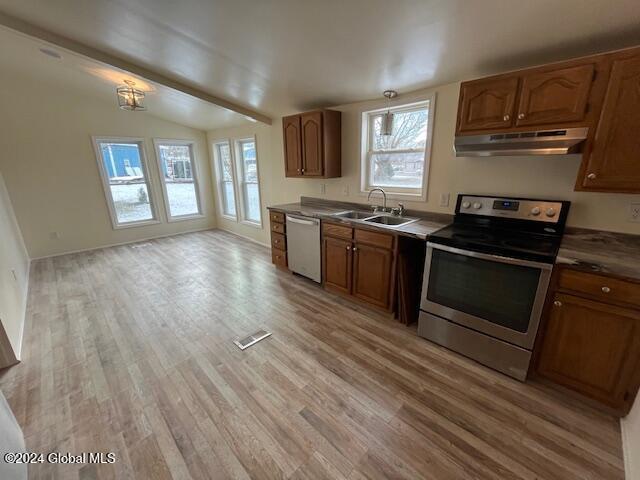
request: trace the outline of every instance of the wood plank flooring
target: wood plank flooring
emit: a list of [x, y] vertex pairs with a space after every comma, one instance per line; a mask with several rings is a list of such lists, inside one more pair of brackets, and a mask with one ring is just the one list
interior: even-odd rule
[[[556, 479], [560, 480], [623, 479], [619, 421], [535, 383], [522, 384], [418, 338], [413, 329], [326, 292], [306, 280], [274, 269], [267, 249], [221, 231], [208, 231], [37, 261], [33, 263], [22, 363], [1, 373], [0, 385], [25, 433], [30, 452], [116, 452], [117, 463], [99, 465], [31, 465], [30, 478], [140, 479], [388, 479]], [[273, 336], [242, 352], [231, 340], [261, 328], [272, 330]]]

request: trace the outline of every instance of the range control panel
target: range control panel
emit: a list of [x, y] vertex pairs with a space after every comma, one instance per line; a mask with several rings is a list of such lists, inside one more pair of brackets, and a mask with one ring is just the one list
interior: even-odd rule
[[520, 219], [550, 223], [557, 223], [561, 216], [562, 210], [565, 206], [562, 202], [528, 199], [519, 199], [495, 197], [467, 195], [462, 195], [459, 199], [458, 208], [456, 213], [505, 218]]

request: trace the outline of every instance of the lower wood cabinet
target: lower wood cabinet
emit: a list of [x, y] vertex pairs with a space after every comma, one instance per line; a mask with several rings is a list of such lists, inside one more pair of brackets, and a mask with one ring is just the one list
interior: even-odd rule
[[[622, 306], [613, 295], [613, 303], [604, 303], [601, 298], [592, 299], [584, 286], [593, 283], [593, 274], [583, 274], [586, 279], [580, 279], [581, 273], [573, 271], [570, 276], [561, 273], [556, 277], [562, 277], [550, 299], [536, 363], [537, 374], [598, 401], [624, 415], [629, 411], [637, 392], [640, 381], [640, 310], [630, 306]], [[598, 276], [602, 280], [602, 291], [614, 293], [610, 285], [614, 285], [609, 277]], [[639, 284], [629, 283], [633, 287], [640, 289]], [[623, 280], [612, 279], [619, 283]]]
[[365, 302], [388, 311], [393, 310], [396, 249], [396, 239], [394, 235], [390, 234], [332, 224], [325, 222], [323, 226], [323, 274], [325, 288], [355, 297]]
[[288, 269], [287, 257], [286, 234], [285, 214], [281, 212], [270, 211], [270, 226], [271, 234], [272, 256], [272, 263], [282, 269]]
[[354, 252], [353, 261], [353, 281], [352, 294], [357, 298], [386, 309], [389, 307], [390, 286], [392, 277], [392, 269], [394, 258], [394, 252], [383, 248], [368, 245], [360, 243], [355, 243], [353, 248]]

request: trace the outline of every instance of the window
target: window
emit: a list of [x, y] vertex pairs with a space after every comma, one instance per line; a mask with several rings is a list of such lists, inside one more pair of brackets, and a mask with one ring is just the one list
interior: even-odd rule
[[193, 142], [189, 141], [163, 140], [155, 140], [156, 153], [159, 165], [160, 177], [162, 181], [168, 220], [172, 221], [202, 216], [200, 197], [195, 164]]
[[226, 140], [213, 144], [214, 154], [215, 170], [217, 174], [218, 184], [219, 202], [221, 206], [221, 212], [223, 216], [237, 220], [236, 200], [235, 192], [234, 179], [235, 178], [231, 150], [229, 141]]
[[218, 187], [218, 196], [222, 216], [238, 221], [238, 216], [242, 222], [253, 226], [262, 227], [262, 220], [256, 142], [255, 138], [234, 139], [232, 150], [230, 140], [222, 140], [213, 144], [214, 162]]
[[114, 228], [119, 228], [154, 223], [158, 223], [149, 182], [148, 172], [142, 139], [118, 139], [94, 138], [97, 159], [109, 210]]
[[433, 124], [434, 96], [425, 101], [394, 107], [390, 109], [394, 116], [392, 136], [381, 136], [382, 119], [387, 109], [364, 112], [362, 116], [362, 148], [361, 191], [366, 192], [375, 187], [383, 187], [387, 192], [400, 196], [411, 196], [425, 199], [428, 170]]
[[236, 140], [237, 159], [240, 188], [242, 196], [242, 217], [245, 222], [261, 225], [261, 208], [257, 159], [255, 138]]

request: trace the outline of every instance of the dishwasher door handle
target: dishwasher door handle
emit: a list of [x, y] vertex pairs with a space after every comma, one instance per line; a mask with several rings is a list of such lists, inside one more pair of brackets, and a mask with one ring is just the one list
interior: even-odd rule
[[287, 215], [287, 220], [292, 222], [293, 223], [301, 224], [304, 225], [313, 226], [318, 225], [319, 221], [320, 220], [314, 219], [306, 219]]

